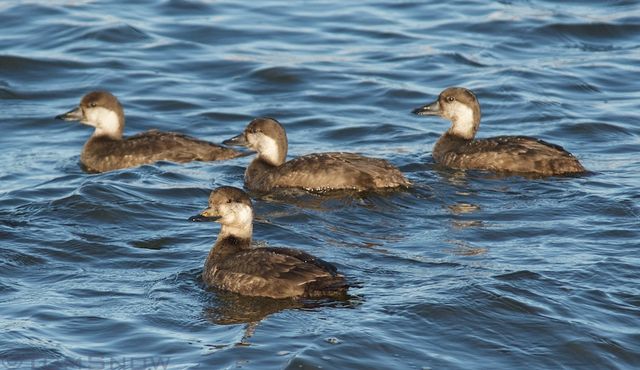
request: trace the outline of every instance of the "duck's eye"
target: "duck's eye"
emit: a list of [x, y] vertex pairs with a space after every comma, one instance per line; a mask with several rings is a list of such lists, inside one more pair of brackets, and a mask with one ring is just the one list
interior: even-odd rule
[[453, 96], [449, 96], [445, 99], [449, 102], [451, 102], [455, 101], [455, 98]]
[[227, 203], [232, 203], [232, 201], [233, 200], [229, 199], [228, 198]]
[[98, 105], [94, 102], [92, 102], [88, 105], [91, 107], [95, 107]]

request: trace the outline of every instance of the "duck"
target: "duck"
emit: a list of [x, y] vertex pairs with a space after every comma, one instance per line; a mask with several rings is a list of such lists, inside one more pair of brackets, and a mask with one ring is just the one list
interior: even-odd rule
[[79, 161], [87, 172], [99, 173], [153, 163], [159, 161], [168, 161], [182, 163], [193, 161], [214, 161], [234, 158], [242, 155], [241, 152], [179, 133], [151, 130], [128, 137], [123, 137], [125, 122], [124, 110], [116, 97], [108, 91], [93, 91], [83, 96], [79, 105], [66, 113], [58, 115], [54, 118], [66, 121], [76, 121], [95, 128], [94, 132], [84, 145]]
[[192, 222], [214, 221], [221, 225], [219, 234], [205, 261], [202, 278], [207, 287], [235, 293], [246, 296], [266, 297], [277, 299], [298, 299], [303, 298], [344, 297], [349, 287], [344, 275], [340, 274], [334, 265], [301, 250], [283, 247], [252, 247], [253, 219], [253, 207], [250, 197], [241, 189], [230, 186], [221, 186], [212, 191], [208, 200], [208, 207], [197, 215], [189, 218]]
[[252, 120], [241, 134], [224, 141], [225, 145], [247, 147], [257, 152], [257, 156], [246, 169], [244, 179], [245, 185], [249, 190], [259, 192], [269, 192], [277, 189], [296, 188], [314, 192], [322, 192], [339, 190], [367, 191], [405, 187], [412, 185], [401, 171], [384, 159], [366, 157], [358, 154], [342, 152], [315, 153], [302, 156], [287, 161], [288, 141], [284, 127], [276, 119], [268, 117], [260, 117]]
[[471, 90], [461, 87], [450, 87], [441, 92], [437, 100], [413, 110], [412, 114], [430, 116], [439, 116], [451, 121], [451, 126], [439, 139], [434, 146], [432, 154], [435, 162], [444, 167], [466, 170], [484, 170], [496, 172], [531, 174], [537, 176], [552, 176], [584, 174], [586, 170], [576, 157], [560, 146], [533, 137], [523, 136], [501, 136], [482, 139], [474, 139], [479, 128], [481, 116], [480, 106], [475, 94]]

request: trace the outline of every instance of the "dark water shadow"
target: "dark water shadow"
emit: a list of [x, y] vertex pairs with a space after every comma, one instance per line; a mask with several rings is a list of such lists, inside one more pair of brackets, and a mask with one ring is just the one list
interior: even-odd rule
[[391, 189], [381, 189], [374, 191], [336, 190], [324, 190], [312, 191], [294, 188], [280, 189], [266, 193], [249, 191], [250, 195], [254, 199], [272, 203], [280, 203], [292, 205], [296, 207], [316, 210], [319, 211], [330, 211], [339, 208], [356, 205], [369, 206], [377, 199], [383, 197], [396, 195], [402, 193], [406, 193], [411, 191], [411, 187], [400, 187]]
[[597, 175], [597, 173], [588, 170], [583, 173], [576, 173], [557, 175], [544, 175], [533, 173], [528, 173], [504, 171], [476, 170], [472, 169], [468, 170], [464, 169], [458, 169], [446, 167], [439, 164], [433, 164], [433, 171], [442, 177], [453, 183], [459, 183], [462, 179], [466, 180], [468, 178], [478, 178], [492, 180], [517, 179], [519, 178], [525, 180], [558, 180], [578, 178], [589, 177]]
[[214, 325], [228, 325], [245, 324], [243, 337], [235, 346], [251, 346], [250, 340], [259, 326], [260, 322], [270, 315], [286, 310], [316, 311], [326, 309], [352, 309], [362, 305], [363, 299], [359, 296], [347, 295], [343, 298], [332, 298], [312, 299], [302, 298], [276, 299], [264, 297], [255, 297], [245, 296], [231, 292], [208, 288], [208, 292], [212, 293], [203, 310], [203, 318]]

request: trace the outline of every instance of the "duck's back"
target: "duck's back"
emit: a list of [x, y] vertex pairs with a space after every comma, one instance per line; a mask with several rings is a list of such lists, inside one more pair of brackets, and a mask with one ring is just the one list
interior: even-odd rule
[[376, 158], [371, 158], [351, 153], [334, 152], [311, 154], [293, 159], [277, 167], [260, 166], [258, 163], [247, 171], [247, 187], [260, 191], [266, 191], [276, 188], [299, 188], [317, 191], [351, 189], [360, 191], [384, 188], [391, 188], [410, 185], [410, 183], [398, 169], [385, 160]]
[[560, 146], [535, 138], [523, 136], [502, 136], [485, 139], [468, 140], [445, 134], [436, 144], [433, 151], [433, 155], [436, 162], [448, 167], [463, 169], [476, 169], [503, 172], [529, 173], [543, 175], [557, 175], [582, 173], [586, 171], [576, 158]]
[[228, 159], [240, 156], [240, 152], [182, 134], [152, 130], [119, 140], [106, 137], [93, 137], [88, 140], [83, 149], [81, 156], [81, 161], [88, 170], [94, 172], [102, 172], [141, 165], [163, 160], [182, 163], [192, 161], [208, 161]]
[[343, 296], [346, 292], [348, 286], [343, 276], [338, 274], [334, 266], [320, 259], [301, 251], [287, 248], [257, 248], [246, 250], [227, 256], [222, 260], [208, 264], [202, 277], [207, 285], [249, 296], [261, 296], [275, 298]]

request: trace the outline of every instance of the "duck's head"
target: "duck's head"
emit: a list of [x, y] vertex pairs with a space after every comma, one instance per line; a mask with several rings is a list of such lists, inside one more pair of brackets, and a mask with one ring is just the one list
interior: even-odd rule
[[435, 115], [450, 120], [452, 124], [449, 130], [449, 134], [467, 139], [473, 139], [479, 127], [481, 114], [478, 101], [474, 93], [467, 89], [459, 87], [450, 87], [441, 92], [436, 101], [413, 110], [412, 113], [419, 115]]
[[69, 121], [78, 121], [86, 125], [96, 127], [93, 136], [107, 136], [116, 139], [121, 138], [124, 130], [125, 121], [123, 108], [116, 97], [107, 91], [95, 91], [87, 94], [81, 100], [80, 105], [66, 113], [57, 116], [54, 118]]
[[284, 128], [276, 119], [265, 117], [262, 117], [252, 120], [241, 134], [222, 142], [226, 145], [245, 146], [258, 152], [258, 157], [271, 165], [278, 166], [285, 162], [288, 148], [287, 136]]
[[212, 191], [209, 198], [208, 207], [199, 214], [188, 219], [195, 222], [204, 221], [213, 221], [221, 224], [222, 228], [220, 235], [225, 236], [230, 234], [237, 237], [246, 238], [251, 238], [252, 231], [253, 209], [250, 197], [242, 190], [234, 187], [227, 186], [223, 186]]

